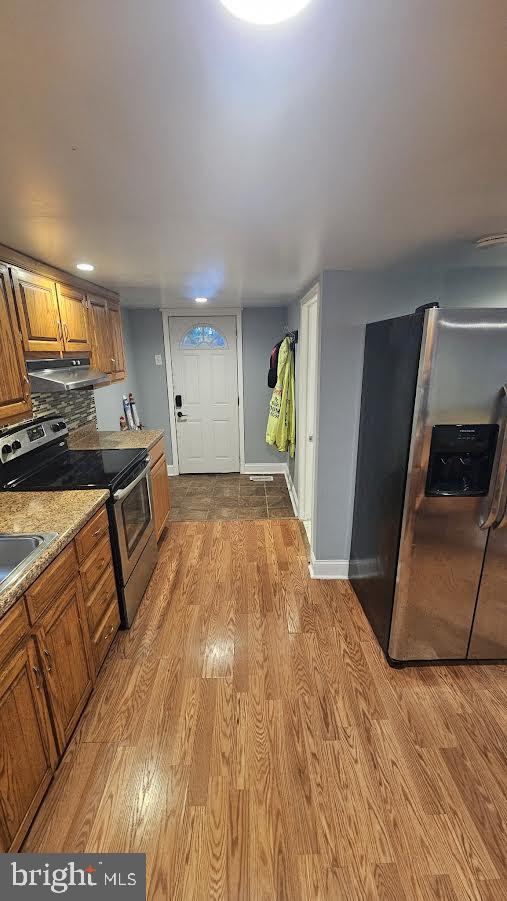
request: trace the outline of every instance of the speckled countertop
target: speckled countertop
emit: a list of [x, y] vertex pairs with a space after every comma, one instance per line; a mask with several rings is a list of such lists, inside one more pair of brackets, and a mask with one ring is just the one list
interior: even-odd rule
[[76, 450], [84, 450], [123, 449], [140, 448], [148, 450], [154, 446], [158, 440], [164, 436], [164, 431], [160, 429], [133, 431], [98, 431], [94, 429], [84, 428], [70, 434], [67, 440], [70, 448]]
[[13, 585], [2, 591], [0, 585], [0, 617], [4, 615], [7, 611], [48, 565], [65, 547], [106, 500], [109, 496], [109, 491], [102, 490], [82, 490], [54, 492], [0, 492], [0, 532], [5, 533], [22, 533], [57, 532], [58, 536]]

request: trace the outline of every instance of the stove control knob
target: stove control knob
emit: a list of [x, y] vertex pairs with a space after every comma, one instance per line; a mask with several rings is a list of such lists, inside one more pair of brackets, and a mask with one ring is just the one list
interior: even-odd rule
[[2, 455], [7, 455], [11, 453], [12, 452], [12, 448], [11, 445], [7, 444], [5, 444], [2, 448]]
[[51, 424], [51, 430], [54, 432], [58, 432], [60, 429], [60, 424], [55, 422]]
[[21, 443], [19, 440], [15, 440], [12, 444], [12, 451], [14, 452], [18, 450], [22, 447]]
[[66, 424], [64, 421], [60, 421], [58, 424], [60, 430], [61, 430], [65, 429], [66, 425]]

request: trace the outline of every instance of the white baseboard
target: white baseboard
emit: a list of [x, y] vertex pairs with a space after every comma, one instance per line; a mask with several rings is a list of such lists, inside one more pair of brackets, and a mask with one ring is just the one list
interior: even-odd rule
[[171, 464], [167, 464], [167, 468], [168, 476], [174, 476], [178, 474], [175, 466]]
[[264, 475], [278, 474], [280, 473], [285, 474], [287, 464], [283, 462], [278, 463], [264, 464], [245, 464], [242, 470], [245, 474], [254, 475]]
[[312, 550], [311, 555], [311, 560], [309, 566], [309, 570], [311, 578], [316, 579], [348, 580], [349, 571], [349, 560], [317, 560]]
[[298, 498], [294, 484], [290, 473], [289, 468], [287, 463], [284, 464], [285, 468], [284, 473], [287, 486], [290, 498], [296, 518], [299, 518], [298, 505]]

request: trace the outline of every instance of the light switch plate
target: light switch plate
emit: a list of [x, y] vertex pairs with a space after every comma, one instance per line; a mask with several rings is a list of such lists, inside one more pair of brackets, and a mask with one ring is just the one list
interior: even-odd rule
[[160, 366], [162, 365], [162, 356], [159, 354], [155, 354], [155, 365]]

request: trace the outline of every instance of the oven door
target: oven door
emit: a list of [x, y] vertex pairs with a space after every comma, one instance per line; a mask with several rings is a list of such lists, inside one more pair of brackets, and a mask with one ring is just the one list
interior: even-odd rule
[[148, 541], [154, 529], [151, 498], [150, 463], [130, 484], [114, 493], [114, 510], [122, 569], [122, 582], [126, 584]]

